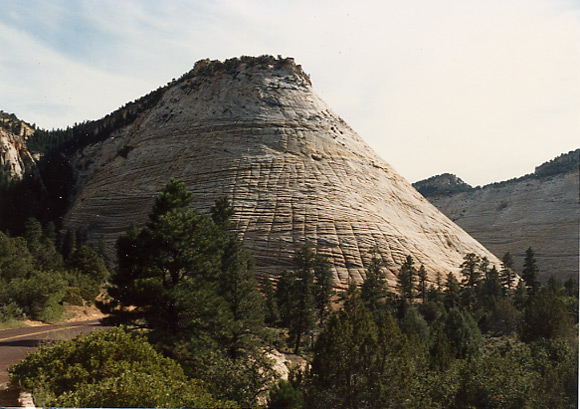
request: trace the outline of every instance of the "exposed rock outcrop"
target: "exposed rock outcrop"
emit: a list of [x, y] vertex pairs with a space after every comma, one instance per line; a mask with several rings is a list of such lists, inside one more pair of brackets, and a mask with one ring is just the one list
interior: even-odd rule
[[[520, 178], [458, 193], [434, 195], [427, 197], [434, 205], [499, 257], [509, 251], [514, 256], [517, 271], [521, 272], [525, 250], [530, 246], [534, 249], [540, 270], [540, 278], [545, 281], [552, 275], [563, 280], [573, 277], [578, 279], [580, 258], [579, 254], [580, 212], [580, 187], [578, 165], [580, 150], [576, 150], [537, 167], [534, 173]], [[419, 186], [425, 186], [424, 180]]]
[[134, 221], [144, 223], [155, 197], [172, 177], [184, 180], [194, 195], [194, 206], [206, 212], [218, 197], [225, 195], [230, 197], [237, 211], [234, 221], [255, 260], [258, 274], [276, 277], [291, 264], [292, 254], [306, 242], [331, 259], [334, 267], [335, 285], [345, 287], [350, 280], [362, 281], [372, 248], [378, 247], [388, 264], [390, 284], [407, 254], [424, 265], [433, 280], [436, 272], [457, 272], [465, 254], [472, 252], [499, 262], [492, 254], [429, 203], [388, 164], [375, 154], [365, 142], [313, 92], [308, 76], [290, 59], [246, 58], [219, 62], [202, 61], [189, 73], [163, 90], [158, 101], [139, 114], [133, 121], [113, 131], [107, 139], [85, 147], [74, 156], [73, 165], [78, 173], [75, 198], [65, 220], [65, 229], [83, 229], [94, 243], [102, 234], [109, 245]]
[[34, 160], [27, 148], [26, 141], [30, 135], [34, 133], [34, 129], [30, 126], [13, 115], [0, 111], [0, 168], [9, 178], [16, 179], [21, 179], [24, 174], [34, 166]]

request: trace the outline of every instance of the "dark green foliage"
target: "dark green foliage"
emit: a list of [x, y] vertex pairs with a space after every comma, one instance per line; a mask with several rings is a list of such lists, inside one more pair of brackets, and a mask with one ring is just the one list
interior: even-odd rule
[[211, 209], [210, 212], [212, 219], [217, 225], [222, 227], [224, 230], [228, 230], [230, 227], [230, 218], [234, 215], [235, 211], [227, 197], [222, 197], [217, 199], [214, 205]]
[[565, 153], [535, 168], [534, 176], [541, 178], [561, 174], [578, 171], [580, 167], [580, 149], [576, 149], [576, 150]]
[[420, 297], [423, 302], [425, 302], [427, 295], [428, 290], [427, 285], [427, 272], [424, 266], [422, 264], [417, 272], [417, 290]]
[[463, 312], [456, 308], [450, 310], [444, 323], [444, 328], [445, 334], [451, 345], [456, 357], [462, 359], [479, 353], [479, 346], [482, 340], [481, 334], [475, 322], [469, 313]]
[[415, 296], [415, 282], [417, 271], [414, 266], [414, 262], [411, 256], [407, 256], [405, 262], [403, 263], [397, 276], [397, 288], [400, 294], [403, 303], [412, 303]]
[[264, 281], [264, 284], [262, 290], [264, 295], [265, 301], [265, 323], [271, 326], [274, 326], [278, 324], [280, 320], [280, 314], [277, 302], [276, 297], [272, 284], [271, 280], [268, 276]]
[[44, 346], [32, 353], [21, 363], [11, 368], [12, 378], [17, 380], [24, 390], [33, 391], [38, 406], [109, 407], [139, 406], [154, 407], [233, 407], [231, 402], [219, 401], [213, 398], [201, 382], [188, 379], [179, 365], [170, 359], [162, 357], [144, 339], [132, 336], [120, 329], [113, 329], [107, 332], [96, 331], [85, 337], [80, 336], [70, 341], [61, 342], [52, 346]]
[[13, 279], [9, 284], [0, 291], [0, 304], [14, 302], [21, 308], [26, 318], [48, 322], [54, 322], [59, 320], [62, 314], [63, 310], [60, 302], [64, 294], [64, 290], [66, 282], [61, 275], [56, 272], [33, 271], [28, 277], [21, 277]]
[[7, 283], [13, 279], [19, 277], [26, 277], [30, 275], [34, 269], [34, 261], [26, 242], [23, 238], [11, 238], [0, 231], [0, 276], [3, 282]]
[[75, 232], [71, 230], [67, 230], [63, 240], [62, 249], [62, 255], [63, 253], [65, 259], [69, 259], [75, 251], [77, 248], [77, 243], [76, 234]]
[[405, 310], [405, 315], [400, 322], [401, 331], [406, 335], [410, 345], [421, 347], [429, 341], [430, 331], [429, 325], [417, 308], [413, 306]]
[[447, 195], [462, 192], [468, 192], [474, 189], [473, 187], [466, 183], [455, 175], [447, 173], [438, 175], [413, 183], [413, 187], [419, 191], [423, 196], [428, 197], [434, 196]]
[[315, 325], [315, 308], [314, 285], [314, 271], [316, 260], [314, 252], [307, 246], [304, 246], [296, 252], [293, 261], [294, 265], [294, 269], [291, 273], [289, 299], [287, 300], [288, 306], [284, 308], [287, 314], [286, 318], [291, 339], [294, 345], [294, 352], [299, 353], [302, 335], [313, 329]]
[[463, 278], [462, 284], [466, 287], [475, 287], [479, 282], [481, 278], [481, 274], [480, 265], [481, 261], [480, 257], [473, 253], [470, 253], [466, 255], [465, 254], [463, 263], [460, 265]]
[[540, 284], [538, 277], [539, 272], [539, 268], [537, 262], [535, 258], [535, 253], [530, 246], [525, 253], [524, 264], [522, 273], [522, 277], [525, 282], [530, 296], [534, 296], [537, 292], [539, 288]]
[[441, 371], [427, 371], [420, 373], [416, 379], [419, 384], [416, 390], [417, 407], [462, 409], [460, 408], [503, 408], [508, 409], [531, 408], [577, 408], [577, 374], [578, 350], [577, 345], [555, 344], [535, 344], [531, 346], [521, 343], [516, 343], [494, 348], [489, 355], [468, 360], [456, 360]]
[[515, 306], [510, 298], [504, 298], [492, 303], [488, 321], [488, 328], [491, 333], [497, 336], [506, 335], [510, 335], [516, 332], [521, 321], [521, 314]]
[[526, 286], [524, 280], [520, 280], [518, 283], [514, 292], [513, 299], [514, 306], [519, 310], [522, 311], [526, 304], [528, 299], [528, 295]]
[[302, 336], [315, 328], [317, 312], [320, 318], [324, 318], [330, 304], [330, 298], [333, 292], [332, 287], [332, 275], [328, 261], [323, 257], [314, 253], [308, 246], [304, 246], [296, 252], [293, 259], [294, 269], [290, 271], [286, 271], [281, 275], [277, 285], [276, 298], [279, 308], [281, 320], [281, 324], [289, 329], [290, 341], [293, 345], [295, 353], [299, 353]]
[[486, 271], [485, 276], [481, 290], [480, 289], [481, 293], [480, 297], [482, 302], [489, 306], [494, 304], [497, 300], [503, 296], [504, 289], [500, 280], [499, 274], [495, 266], [494, 266]]
[[275, 293], [276, 304], [278, 305], [280, 317], [280, 324], [285, 327], [289, 327], [290, 318], [291, 316], [290, 309], [292, 305], [292, 287], [294, 279], [292, 274], [290, 271], [284, 270], [280, 276], [277, 283], [277, 287]]
[[500, 271], [500, 277], [502, 284], [506, 287], [509, 292], [514, 285], [516, 279], [516, 275], [513, 269], [514, 263], [513, 258], [510, 252], [506, 252], [502, 258], [502, 268]]
[[444, 298], [445, 306], [449, 309], [455, 307], [459, 304], [460, 290], [460, 286], [458, 281], [452, 273], [448, 273], [445, 286], [444, 294]]
[[549, 291], [544, 291], [539, 294], [530, 300], [523, 313], [523, 319], [520, 334], [521, 339], [525, 342], [531, 342], [540, 339], [546, 339], [565, 338], [570, 337], [574, 333], [573, 324], [570, 318], [567, 307], [561, 299]]
[[82, 246], [68, 264], [64, 265], [61, 254], [56, 250], [53, 227], [43, 228], [37, 220], [31, 218], [26, 221], [25, 236], [12, 238], [0, 232], [0, 311], [7, 311], [4, 316], [0, 316], [0, 320], [21, 319], [26, 318], [50, 322], [59, 320], [63, 311], [62, 303], [82, 305], [84, 299], [92, 302], [108, 273], [103, 262], [92, 249]]
[[405, 407], [409, 406], [411, 371], [406, 338], [401, 332], [392, 316], [387, 313], [381, 323], [375, 323], [372, 314], [366, 309], [357, 288], [350, 286], [343, 309], [330, 317], [325, 328], [316, 341], [310, 377], [311, 384], [306, 393], [306, 407], [321, 408], [350, 408]]
[[220, 398], [234, 399], [244, 406], [254, 405], [257, 397], [271, 377], [270, 362], [262, 356], [269, 334], [264, 327], [264, 304], [254, 276], [253, 262], [235, 232], [223, 229], [229, 225], [229, 216], [233, 213], [228, 199], [219, 199], [211, 217], [188, 208], [192, 196], [185, 188], [185, 184], [175, 180], [170, 182], [155, 202], [146, 227], [140, 230], [133, 226], [117, 242], [118, 270], [112, 277], [111, 298], [122, 307], [113, 311], [113, 320], [146, 327], [151, 340], [168, 354], [179, 358], [188, 374], [206, 381]]
[[330, 262], [325, 258], [317, 254], [315, 257], [314, 270], [314, 297], [320, 325], [322, 324], [329, 311], [331, 302], [331, 298], [334, 293], [333, 286], [333, 275]]
[[[37, 320], [52, 321], [59, 320], [63, 307], [58, 304], [62, 299], [65, 283], [61, 272], [37, 270], [38, 261], [29, 253], [27, 241], [22, 238], [11, 238], [0, 232], [0, 280], [2, 284], [0, 291], [0, 305], [8, 306], [12, 305], [16, 306], [22, 315], [15, 318], [28, 318]], [[5, 318], [0, 316], [0, 320]]]
[[222, 351], [206, 348], [202, 350], [198, 349], [194, 355], [186, 350], [184, 354], [176, 353], [176, 360], [182, 363], [186, 374], [204, 381], [213, 395], [217, 398], [225, 400], [233, 400], [243, 407], [256, 407], [257, 396], [268, 389], [274, 376], [271, 360], [266, 357], [264, 352], [256, 351], [252, 354], [246, 354], [243, 359], [233, 360]]
[[109, 274], [108, 270], [103, 260], [92, 248], [83, 245], [73, 252], [67, 261], [69, 272], [69, 282], [80, 289], [83, 299], [88, 300], [94, 300], [98, 294], [101, 284], [108, 278]]
[[223, 251], [220, 271], [218, 277], [219, 293], [229, 307], [230, 319], [225, 329], [224, 345], [228, 347], [228, 355], [233, 359], [239, 358], [243, 352], [254, 348], [265, 335], [264, 322], [264, 305], [263, 298], [259, 292], [254, 273], [254, 265], [253, 260], [249, 254], [243, 247], [241, 242], [235, 233], [229, 233]]
[[268, 402], [268, 409], [300, 409], [304, 407], [304, 402], [302, 393], [293, 386], [292, 382], [281, 379], [277, 384], [270, 392]]
[[385, 303], [385, 298], [387, 294], [387, 285], [385, 269], [386, 265], [381, 256], [378, 252], [373, 252], [370, 264], [367, 268], [366, 275], [361, 287], [361, 297], [368, 310], [375, 314], [382, 309]]

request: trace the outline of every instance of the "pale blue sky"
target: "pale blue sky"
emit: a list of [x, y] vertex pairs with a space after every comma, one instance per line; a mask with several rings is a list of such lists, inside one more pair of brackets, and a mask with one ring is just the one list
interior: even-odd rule
[[386, 160], [411, 182], [443, 172], [452, 172], [474, 185], [512, 178], [533, 171], [534, 166], [563, 152], [580, 147], [580, 6], [576, 0], [457, 0], [317, 1], [225, 0], [213, 1], [85, 0], [37, 1], [0, 0], [0, 108], [45, 128], [62, 127], [88, 119], [96, 119], [185, 73], [200, 59], [224, 59], [242, 55], [272, 54], [294, 57], [311, 76], [315, 91], [340, 115]]

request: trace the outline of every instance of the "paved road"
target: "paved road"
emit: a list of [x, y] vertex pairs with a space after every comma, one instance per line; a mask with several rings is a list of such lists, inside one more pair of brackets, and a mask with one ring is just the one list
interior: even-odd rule
[[86, 334], [96, 329], [108, 329], [108, 327], [101, 326], [99, 320], [91, 320], [71, 323], [33, 327], [20, 328], [16, 329], [0, 330], [0, 406], [17, 406], [14, 394], [7, 390], [7, 384], [9, 380], [8, 371], [9, 366], [17, 363], [26, 357], [29, 352], [35, 349], [41, 344], [48, 341], [71, 339], [79, 334]]

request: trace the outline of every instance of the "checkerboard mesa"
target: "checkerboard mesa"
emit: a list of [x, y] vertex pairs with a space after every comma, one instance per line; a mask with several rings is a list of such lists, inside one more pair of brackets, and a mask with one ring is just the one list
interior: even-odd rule
[[82, 230], [91, 243], [103, 236], [110, 246], [132, 221], [144, 223], [155, 197], [172, 177], [183, 180], [194, 195], [194, 206], [206, 212], [220, 196], [228, 196], [237, 210], [233, 220], [246, 246], [254, 256], [258, 275], [275, 277], [291, 266], [292, 253], [307, 243], [332, 261], [335, 287], [345, 287], [349, 281], [362, 282], [373, 248], [378, 248], [387, 263], [389, 284], [394, 285], [394, 274], [409, 254], [419, 264], [424, 264], [432, 281], [437, 273], [457, 272], [465, 254], [476, 253], [498, 263], [493, 255], [429, 203], [402, 177], [367, 145], [361, 137], [314, 92], [310, 78], [292, 58], [243, 57], [222, 62], [205, 60], [197, 63], [193, 70], [156, 91], [156, 95], [140, 105], [125, 116], [121, 110], [108, 117], [119, 118], [116, 126], [110, 126], [106, 136], [77, 150], [71, 158], [76, 180], [72, 204], [65, 218], [64, 228]]

